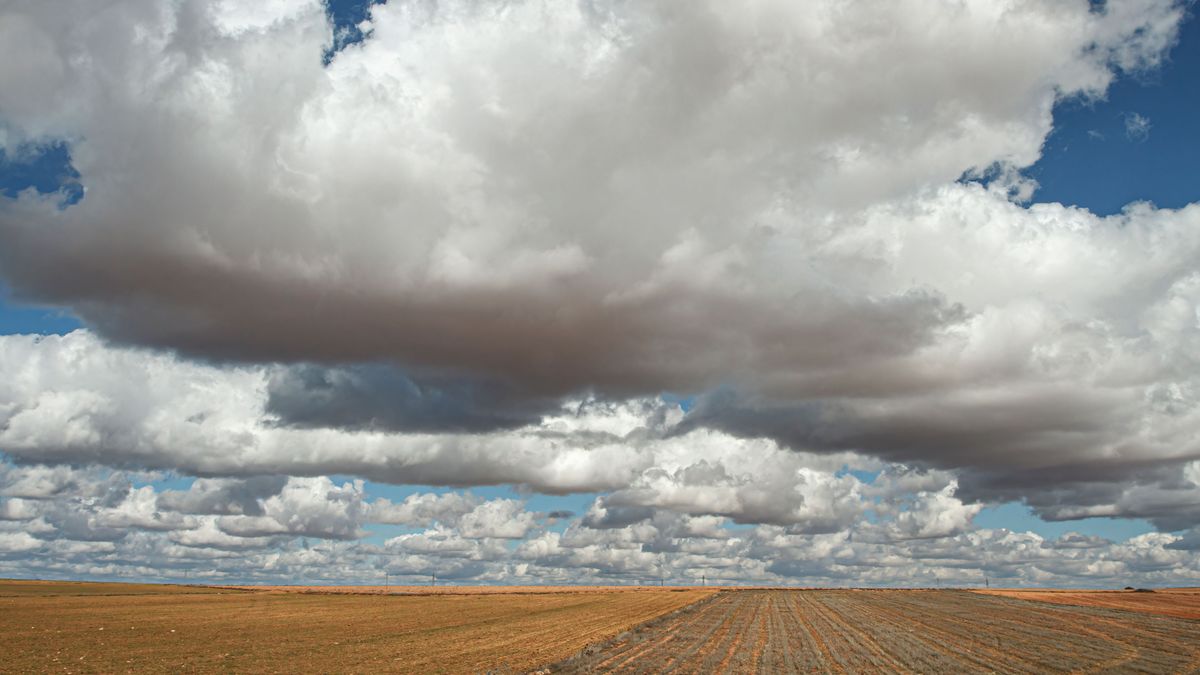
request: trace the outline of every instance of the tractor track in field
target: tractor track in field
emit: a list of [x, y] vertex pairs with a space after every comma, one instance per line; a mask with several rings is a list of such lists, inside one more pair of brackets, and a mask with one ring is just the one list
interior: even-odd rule
[[1049, 672], [1193, 672], [1200, 663], [1200, 621], [1104, 608], [1043, 603], [950, 590], [844, 590], [730, 589], [548, 666], [551, 672], [587, 673], [606, 672], [740, 673], [745, 672], [982, 672], [1016, 673]]

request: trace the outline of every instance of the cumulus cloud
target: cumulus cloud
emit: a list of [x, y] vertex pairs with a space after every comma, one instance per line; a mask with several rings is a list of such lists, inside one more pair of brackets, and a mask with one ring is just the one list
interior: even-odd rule
[[471, 538], [523, 539], [536, 525], [534, 514], [525, 511], [523, 505], [515, 500], [502, 499], [485, 502], [462, 516], [458, 524], [459, 529], [464, 536]]
[[15, 553], [26, 552], [38, 549], [44, 544], [26, 532], [0, 532], [0, 553]]
[[[1008, 585], [1103, 585], [1193, 583], [1200, 578], [1200, 561], [1191, 536], [1153, 533], [1118, 542], [1072, 532], [1052, 540], [1031, 533], [961, 527], [974, 511], [953, 499], [953, 484], [934, 491], [911, 489], [936, 486], [942, 479], [892, 466], [885, 472], [904, 481], [884, 479], [861, 487], [866, 509], [875, 513], [835, 531], [815, 533], [780, 524], [733, 528], [724, 516], [687, 514], [655, 507], [645, 518], [599, 523], [588, 517], [569, 519], [561, 530], [544, 527], [544, 514], [532, 512], [519, 499], [482, 499], [465, 492], [417, 493], [398, 503], [372, 497], [359, 483], [336, 484], [328, 479], [290, 478], [277, 494], [259, 498], [261, 516], [182, 514], [166, 509], [164, 495], [182, 491], [145, 485], [112, 504], [87, 503], [66, 495], [19, 502], [21, 521], [0, 520], [0, 570], [9, 576], [134, 577], [227, 583], [321, 581], [380, 583], [384, 571], [396, 582], [482, 583], [499, 581], [523, 583], [652, 582], [693, 583], [702, 575], [712, 582], [931, 585], [936, 582], [975, 585], [987, 578]], [[386, 517], [419, 528], [377, 544], [358, 537], [358, 530]], [[113, 481], [113, 475], [83, 472], [80, 482]], [[887, 505], [905, 500], [917, 502], [916, 508], [898, 509]], [[607, 508], [599, 497], [587, 514], [600, 514]], [[130, 475], [117, 471], [115, 481], [129, 481]]]
[[323, 476], [312, 478], [290, 478], [279, 492], [261, 501], [261, 515], [228, 515], [219, 517], [216, 522], [218, 530], [241, 537], [260, 537], [286, 534], [333, 539], [352, 539], [361, 537], [365, 533], [358, 528], [369, 508], [364, 502], [362, 480], [337, 486], [329, 478]]
[[261, 476], [244, 479], [210, 479], [202, 478], [195, 480], [187, 490], [167, 490], [157, 496], [157, 506], [164, 510], [190, 514], [259, 516], [265, 514], [260, 500], [278, 495], [289, 482], [285, 476]]
[[[126, 499], [130, 484], [114, 479], [80, 481], [81, 471], [63, 464], [111, 466], [226, 477], [197, 479], [187, 490], [168, 490], [156, 497], [159, 507], [182, 514], [223, 516], [223, 528], [262, 535], [335, 530], [348, 538], [357, 532], [345, 517], [320, 524], [297, 515], [300, 484], [285, 476], [309, 476], [312, 503], [335, 502], [342, 516], [369, 510], [374, 522], [424, 526], [436, 522], [457, 526], [479, 503], [474, 497], [415, 495], [398, 504], [362, 505], [354, 487], [335, 489], [324, 476], [341, 473], [384, 482], [460, 486], [513, 484], [544, 493], [608, 492], [584, 518], [598, 526], [624, 526], [665, 510], [697, 516], [722, 516], [737, 523], [778, 525], [809, 533], [839, 531], [863, 516], [865, 499], [880, 499], [896, 508], [917, 508], [924, 503], [895, 496], [921, 494], [959, 504], [959, 514], [928, 531], [914, 524], [903, 537], [960, 532], [980, 502], [1023, 500], [1050, 520], [1105, 516], [1149, 518], [1169, 530], [1190, 526], [1200, 488], [1193, 448], [1197, 419], [1184, 388], [1147, 402], [1163, 385], [1151, 377], [1078, 393], [1056, 383], [1054, 396], [1024, 398], [1010, 391], [971, 393], [940, 384], [921, 396], [824, 401], [793, 407], [748, 408], [738, 394], [702, 398], [689, 413], [660, 399], [606, 400], [591, 398], [567, 400], [532, 424], [483, 432], [403, 433], [376, 429], [282, 426], [271, 412], [270, 382], [282, 366], [210, 366], [166, 354], [109, 345], [85, 331], [62, 336], [0, 336], [0, 365], [14, 376], [0, 385], [0, 447], [21, 463], [0, 475], [0, 495], [40, 500], [62, 494], [116, 503]], [[870, 485], [838, 470], [847, 465], [885, 471]], [[1125, 416], [1091, 401], [1108, 397], [1124, 403]]]
[[171, 542], [184, 546], [200, 548], [206, 550], [216, 549], [221, 550], [231, 550], [260, 549], [268, 547], [280, 542], [269, 537], [262, 537], [244, 536], [240, 534], [231, 534], [220, 529], [215, 520], [202, 520], [196, 528], [172, 532], [169, 538]]
[[[858, 266], [821, 265], [854, 243], [841, 233], [844, 216], [998, 163], [1026, 166], [1037, 158], [1057, 98], [1101, 95], [1116, 71], [1154, 64], [1174, 39], [1182, 9], [1167, 0], [1119, 2], [1097, 12], [1084, 3], [902, 3], [878, 7], [762, 0], [747, 6], [533, 0], [496, 7], [470, 2], [390, 3], [372, 8], [368, 40], [344, 49], [326, 67], [319, 56], [333, 36], [318, 2], [271, 3], [251, 13], [219, 1], [167, 7], [126, 0], [99, 12], [20, 4], [3, 12], [5, 31], [22, 37], [0, 78], [0, 111], [9, 139], [69, 138], [88, 198], [64, 211], [31, 196], [0, 206], [3, 275], [22, 297], [67, 305], [107, 336], [198, 353], [251, 359], [394, 360], [410, 366], [458, 369], [510, 379], [521, 387], [561, 393], [591, 386], [618, 393], [701, 389], [733, 378], [848, 370], [866, 378], [873, 368], [913, 353], [962, 320], [952, 289], [918, 287], [873, 257], [874, 244], [862, 241]], [[888, 279], [870, 293], [837, 290], [862, 273]]]
[[472, 512], [483, 501], [467, 493], [448, 492], [443, 494], [427, 493], [419, 493], [408, 496], [401, 503], [395, 504], [386, 499], [379, 499], [371, 504], [370, 521], [377, 523], [427, 527], [436, 523], [455, 524], [465, 515]]
[[35, 517], [38, 513], [36, 508], [26, 500], [22, 499], [7, 499], [0, 503], [0, 520], [15, 521], [20, 521], [29, 520]]
[[968, 530], [975, 515], [982, 509], [982, 505], [965, 505], [955, 497], [957, 485], [950, 485], [937, 492], [918, 492], [913, 499], [913, 503], [907, 505], [896, 514], [892, 526], [893, 536], [904, 539], [931, 538], [939, 538], [959, 534]]

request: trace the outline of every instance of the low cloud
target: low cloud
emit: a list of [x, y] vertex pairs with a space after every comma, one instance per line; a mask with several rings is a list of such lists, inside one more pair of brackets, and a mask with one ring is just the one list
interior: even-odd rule
[[[146, 486], [129, 489], [122, 499], [106, 504], [64, 495], [35, 500], [7, 497], [0, 510], [20, 509], [19, 520], [0, 519], [0, 570], [4, 575], [83, 578], [131, 577], [228, 583], [305, 581], [378, 584], [385, 570], [395, 583], [426, 583], [435, 576], [442, 583], [655, 583], [696, 583], [702, 575], [714, 583], [793, 583], [877, 585], [982, 585], [984, 578], [1008, 585], [1129, 585], [1193, 584], [1200, 579], [1200, 560], [1192, 534], [1142, 534], [1120, 542], [1073, 532], [1051, 540], [1032, 533], [977, 528], [970, 521], [977, 509], [957, 501], [952, 483], [931, 491], [946, 477], [888, 466], [875, 481], [860, 486], [860, 510], [874, 514], [821, 534], [788, 525], [735, 526], [724, 516], [690, 514], [659, 506], [622, 520], [602, 495], [582, 517], [561, 521], [562, 528], [549, 529], [545, 514], [533, 512], [520, 499], [484, 499], [463, 492], [417, 493], [397, 503], [373, 497], [362, 483], [291, 477], [277, 493], [259, 498], [258, 516], [184, 514], [167, 509], [165, 495], [192, 492]], [[377, 544], [362, 537], [380, 520], [416, 528]], [[80, 484], [129, 483], [129, 474], [89, 469], [75, 476]], [[837, 471], [810, 470], [835, 485]], [[212, 481], [198, 482], [198, 493], [212, 492]], [[4, 474], [28, 470], [0, 464]]]
[[373, 365], [333, 368], [308, 365], [276, 369], [268, 380], [267, 413], [277, 416], [283, 425], [299, 427], [329, 427], [350, 429], [409, 432], [482, 432], [530, 425], [560, 406], [556, 399], [527, 394], [502, 381], [474, 379], [433, 374], [409, 375], [384, 365]]
[[[940, 495], [961, 505], [960, 515], [925, 530], [915, 524], [897, 537], [959, 532], [978, 503], [1024, 501], [1045, 518], [1059, 520], [1099, 516], [1148, 518], [1167, 531], [1189, 526], [1195, 513], [1200, 475], [1192, 446], [1197, 419], [1186, 389], [1155, 399], [1163, 384], [1147, 379], [1079, 392], [1057, 384], [1036, 397], [1027, 391], [969, 394], [954, 390], [912, 396], [812, 402], [802, 409], [760, 404], [735, 391], [699, 399], [689, 412], [657, 398], [610, 401], [593, 398], [566, 400], [532, 424], [477, 433], [414, 433], [320, 427], [284, 427], [268, 411], [274, 366], [232, 367], [200, 364], [169, 355], [110, 345], [83, 331], [60, 337], [0, 336], [0, 363], [16, 376], [0, 386], [0, 444], [19, 465], [0, 477], [0, 496], [36, 500], [68, 495], [112, 505], [128, 499], [130, 484], [68, 466], [94, 466], [206, 476], [186, 490], [168, 490], [157, 497], [160, 507], [183, 514], [224, 516], [224, 528], [267, 535], [328, 531], [329, 525], [276, 517], [266, 507], [302, 496], [284, 476], [350, 475], [374, 481], [463, 487], [512, 484], [543, 493], [605, 492], [604, 511], [586, 514], [591, 523], [624, 526], [664, 509], [696, 516], [722, 516], [738, 523], [780, 525], [798, 533], [835, 532], [862, 517], [865, 495], [889, 501], [892, 493]], [[455, 524], [478, 504], [468, 499], [430, 496], [369, 508], [376, 521], [421, 526], [436, 522]], [[354, 510], [368, 510], [349, 493], [324, 485], [308, 497]], [[838, 472], [844, 466], [886, 469], [872, 484]], [[355, 536], [353, 526], [334, 525], [340, 536]]]

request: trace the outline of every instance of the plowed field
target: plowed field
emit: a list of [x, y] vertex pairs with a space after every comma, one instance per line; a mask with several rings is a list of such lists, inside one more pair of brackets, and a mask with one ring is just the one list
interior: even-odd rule
[[988, 672], [1011, 673], [1048, 672], [1190, 672], [1200, 668], [1200, 622], [1099, 608], [1050, 605], [958, 591], [836, 590], [758, 590], [726, 592], [635, 630], [553, 666], [553, 672], [658, 672], [668, 670], [697, 673], [748, 672], [914, 672], [937, 673]]
[[640, 623], [711, 595], [710, 590], [592, 588], [589, 592], [524, 594], [370, 595], [229, 591], [173, 586], [0, 582], [0, 672], [452, 672], [475, 673], [491, 670], [523, 672], [570, 655], [591, 642], [605, 640]]

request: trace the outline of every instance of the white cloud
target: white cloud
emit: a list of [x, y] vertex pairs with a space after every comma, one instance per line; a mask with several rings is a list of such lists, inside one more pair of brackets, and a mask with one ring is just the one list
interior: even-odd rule
[[245, 549], [264, 548], [274, 543], [269, 537], [254, 537], [227, 533], [219, 528], [214, 520], [202, 520], [199, 526], [195, 529], [175, 532], [170, 535], [170, 541], [186, 546], [205, 548], [230, 549]]
[[217, 526], [221, 531], [241, 537], [260, 537], [287, 534], [336, 539], [351, 539], [361, 537], [364, 533], [359, 527], [370, 508], [364, 503], [362, 480], [337, 486], [329, 478], [322, 476], [313, 478], [290, 478], [279, 493], [262, 500], [263, 516], [230, 515], [217, 517]]
[[40, 548], [45, 544], [27, 533], [21, 532], [0, 532], [0, 552], [7, 553], [25, 552], [35, 550]]
[[464, 537], [472, 538], [523, 539], [537, 526], [533, 514], [524, 510], [524, 506], [520, 501], [505, 499], [486, 501], [464, 515], [457, 524]]
[[[692, 583], [702, 575], [715, 582], [911, 585], [935, 583], [982, 584], [985, 574], [995, 584], [1157, 585], [1193, 583], [1200, 578], [1200, 554], [1186, 537], [1154, 532], [1117, 542], [1072, 533], [1051, 541], [1035, 534], [972, 528], [969, 517], [977, 510], [953, 499], [953, 484], [934, 491], [909, 489], [938, 482], [905, 479], [907, 488], [892, 480], [869, 499], [877, 517], [861, 519], [831, 533], [813, 534], [778, 525], [730, 528], [728, 519], [716, 516], [693, 516], [659, 508], [632, 522], [589, 525], [605, 507], [600, 501], [586, 517], [570, 520], [562, 533], [539, 527], [540, 517], [510, 498], [482, 501], [467, 494], [417, 495], [404, 502], [428, 519], [431, 506], [440, 520], [422, 531], [394, 536], [381, 546], [344, 536], [374, 519], [374, 506], [388, 513], [398, 505], [371, 499], [354, 483], [338, 486], [328, 479], [291, 479], [278, 495], [260, 498], [264, 516], [193, 515], [182, 521], [177, 513], [161, 510], [153, 517], [147, 505], [162, 503], [152, 485], [136, 488], [114, 506], [87, 508], [91, 520], [138, 512], [141, 518], [173, 523], [181, 529], [129, 526], [111, 540], [94, 538], [97, 532], [73, 523], [80, 502], [68, 496], [23, 501], [41, 514], [34, 520], [0, 521], [0, 571], [7, 575], [146, 578], [222, 582], [379, 582], [385, 569], [394, 582], [425, 583], [435, 575], [443, 583], [504, 581], [520, 583], [655, 582]], [[105, 481], [111, 478], [84, 472], [79, 480]], [[341, 497], [322, 502], [321, 494], [331, 490]], [[894, 466], [891, 476], [915, 475]], [[357, 503], [369, 508], [336, 508]], [[908, 501], [908, 508], [886, 507]]]
[[421, 493], [410, 495], [399, 504], [395, 504], [386, 499], [380, 499], [371, 503], [370, 512], [370, 521], [375, 523], [394, 524], [427, 527], [435, 523], [456, 524], [465, 515], [473, 511], [483, 501], [467, 493], [448, 492], [443, 494]]
[[950, 485], [937, 492], [919, 492], [914, 496], [913, 503], [907, 505], [895, 515], [893, 526], [893, 536], [903, 539], [934, 538], [946, 537], [962, 533], [969, 529], [973, 519], [984, 506], [980, 504], [966, 505], [954, 496], [957, 489], [957, 485]]
[[37, 516], [37, 509], [28, 500], [17, 498], [9, 498], [0, 503], [0, 520], [17, 521], [21, 521], [33, 519]]
[[[913, 278], [858, 250], [854, 266], [835, 266], [847, 220], [997, 163], [1025, 167], [1038, 157], [1057, 98], [1104, 93], [1114, 69], [1154, 65], [1174, 39], [1183, 9], [1169, 0], [1113, 0], [1101, 14], [1082, 2], [902, 2], [882, 7], [763, 0], [741, 5], [524, 0], [498, 8], [463, 0], [435, 4], [391, 3], [372, 9], [370, 38], [322, 66], [320, 55], [333, 36], [318, 2], [271, 2], [249, 10], [225, 1], [154, 7], [128, 0], [99, 13], [23, 3], [0, 13], [21, 58], [2, 59], [0, 109], [10, 139], [70, 138], [88, 197], [65, 212], [33, 198], [0, 204], [4, 277], [20, 294], [68, 305], [107, 336], [206, 354], [272, 359], [367, 360], [379, 358], [509, 377], [532, 389], [560, 393], [594, 386], [614, 393], [696, 390], [735, 379], [805, 378], [827, 367], [851, 380], [929, 343], [959, 319], [948, 307], [963, 301], [953, 284], [913, 295]], [[834, 292], [860, 276], [883, 282], [868, 293]], [[960, 284], [975, 267], [941, 266]], [[1013, 268], [995, 264], [995, 275], [1009, 280]], [[890, 230], [909, 251], [898, 220]]]
[[[677, 406], [647, 398], [614, 403], [590, 398], [565, 402], [532, 424], [477, 433], [415, 433], [282, 426], [266, 411], [272, 367], [225, 367], [195, 363], [170, 355], [108, 345], [84, 331], [61, 337], [0, 336], [0, 367], [14, 375], [0, 385], [5, 424], [0, 427], [0, 447], [22, 462], [92, 464], [228, 476], [197, 481], [188, 491], [168, 491], [134, 507], [128, 483], [116, 478], [80, 480], [80, 470], [59, 466], [8, 467], [0, 478], [0, 492], [9, 497], [48, 498], [61, 494], [97, 499], [126, 510], [95, 521], [100, 527], [157, 527], [152, 508], [197, 515], [220, 515], [223, 528], [264, 536], [307, 531], [354, 537], [367, 509], [376, 522], [455, 525], [478, 504], [459, 497], [414, 496], [402, 503], [365, 506], [354, 485], [331, 486], [325, 478], [286, 479], [282, 476], [348, 474], [385, 482], [459, 486], [516, 484], [547, 493], [610, 491], [604, 505], [618, 521], [657, 509], [787, 526], [798, 532], [838, 531], [862, 516], [864, 495], [941, 490], [956, 480], [958, 501], [1025, 499], [1049, 517], [1125, 516], [1153, 518], [1174, 530], [1193, 513], [1197, 479], [1187, 459], [1197, 428], [1194, 375], [1185, 360], [1164, 368], [1165, 345], [1174, 342], [1182, 360], [1191, 348], [1177, 341], [1200, 331], [1172, 308], [1180, 301], [1169, 298], [1144, 310], [1153, 320], [1118, 349], [1108, 330], [1094, 338], [1078, 325], [1067, 333], [1069, 345], [1025, 346], [1019, 357], [966, 348], [953, 353], [958, 378], [980, 369], [980, 385], [963, 386], [932, 368], [923, 369], [921, 390], [762, 408], [753, 400], [704, 400], [686, 417]], [[836, 472], [845, 465], [867, 469], [885, 466], [853, 449], [907, 462], [941, 465], [939, 472], [884, 473], [874, 486]], [[1089, 390], [1072, 390], [1080, 368], [1093, 368], [1105, 364]], [[1063, 319], [1032, 311], [1025, 326]], [[1044, 335], [1009, 322], [1012, 334]], [[759, 433], [821, 454], [789, 449]], [[1175, 296], [1192, 293], [1187, 282], [1172, 287]], [[979, 341], [991, 340], [992, 330], [979, 330]]]

